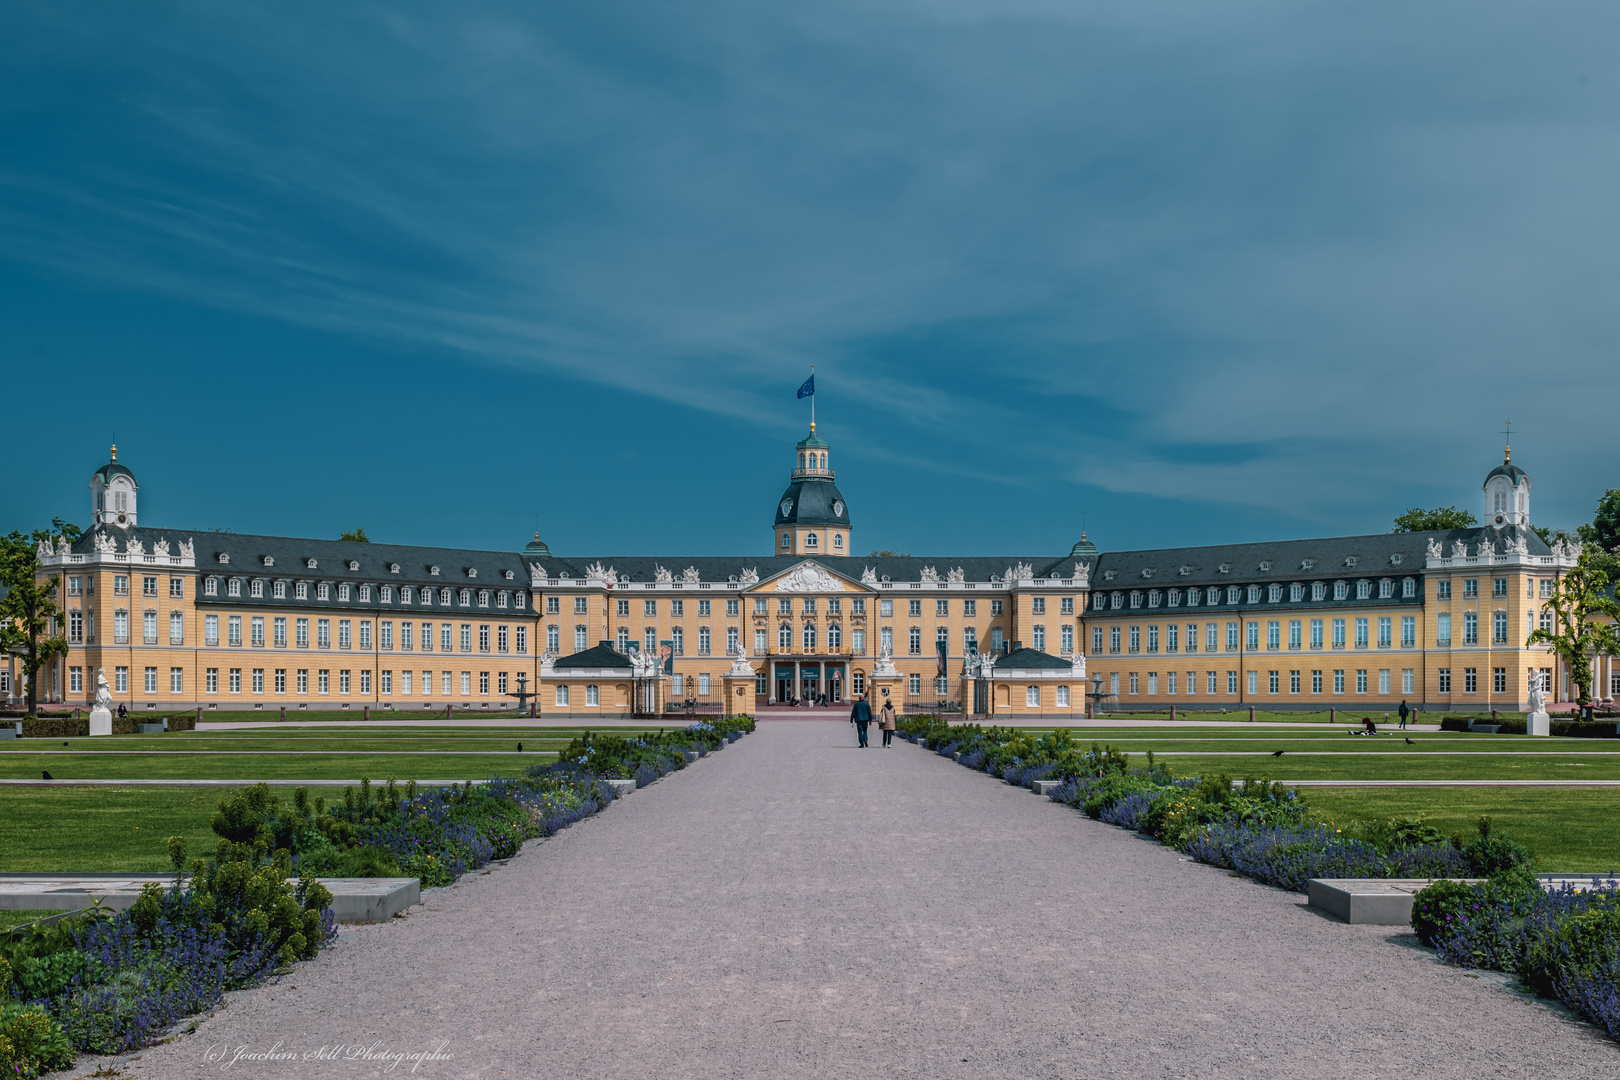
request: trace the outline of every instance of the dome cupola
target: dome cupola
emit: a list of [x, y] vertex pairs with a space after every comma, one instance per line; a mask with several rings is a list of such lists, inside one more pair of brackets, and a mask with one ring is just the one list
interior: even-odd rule
[[1529, 525], [1531, 483], [1526, 473], [1511, 462], [1511, 447], [1507, 446], [1504, 453], [1504, 462], [1489, 472], [1483, 485], [1485, 504], [1484, 524], [1488, 526]]
[[111, 446], [111, 460], [93, 474], [89, 485], [92, 492], [92, 511], [91, 518], [93, 525], [110, 525], [126, 528], [137, 525], [137, 504], [138, 484], [132, 472], [118, 461], [116, 445]]
[[795, 464], [790, 473], [790, 484], [777, 503], [773, 532], [773, 555], [845, 556], [849, 554], [850, 521], [848, 508], [835, 483], [828, 444], [817, 435], [812, 421], [810, 434], [795, 446]]

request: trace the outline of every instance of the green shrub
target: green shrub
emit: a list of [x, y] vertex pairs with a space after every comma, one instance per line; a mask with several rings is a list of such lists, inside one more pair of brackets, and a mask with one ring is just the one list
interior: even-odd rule
[[1466, 905], [1471, 907], [1477, 898], [1476, 889], [1467, 883], [1449, 880], [1440, 880], [1431, 884], [1415, 895], [1412, 912], [1412, 926], [1420, 941], [1427, 945], [1434, 945], [1437, 939], [1446, 933], [1450, 924], [1460, 917]]
[[1535, 856], [1529, 848], [1502, 834], [1493, 834], [1491, 817], [1485, 816], [1480, 818], [1478, 825], [1479, 837], [1462, 849], [1472, 872], [1481, 877], [1491, 877], [1518, 867], [1531, 868], [1535, 862]]
[[0, 1009], [0, 1074], [19, 1080], [28, 1080], [41, 1074], [67, 1068], [73, 1064], [76, 1054], [68, 1037], [61, 1027], [39, 1008], [15, 1003], [6, 1003]]
[[1530, 942], [1518, 974], [1521, 981], [1543, 996], [1555, 996], [1560, 982], [1567, 983], [1575, 979], [1590, 979], [1601, 970], [1614, 964], [1616, 955], [1620, 955], [1620, 897], [1611, 896], [1597, 900], [1583, 911], [1549, 923], [1544, 933], [1535, 936]]

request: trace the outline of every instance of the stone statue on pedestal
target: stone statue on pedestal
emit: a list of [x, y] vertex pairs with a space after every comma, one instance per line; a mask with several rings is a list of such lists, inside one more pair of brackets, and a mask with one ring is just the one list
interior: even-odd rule
[[1531, 712], [1527, 719], [1527, 734], [1534, 736], [1550, 736], [1550, 717], [1546, 710], [1546, 696], [1541, 686], [1541, 681], [1539, 677], [1534, 680], [1530, 693]]
[[97, 671], [95, 704], [90, 714], [89, 725], [89, 736], [112, 735], [112, 697], [103, 668]]

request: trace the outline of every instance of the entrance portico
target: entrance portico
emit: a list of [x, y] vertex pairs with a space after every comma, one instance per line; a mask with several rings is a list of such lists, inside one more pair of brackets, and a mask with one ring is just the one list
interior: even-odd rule
[[825, 693], [829, 703], [847, 701], [848, 673], [848, 659], [842, 656], [796, 657], [791, 661], [773, 661], [772, 696], [770, 704], [782, 704], [793, 698], [800, 700], [813, 700]]

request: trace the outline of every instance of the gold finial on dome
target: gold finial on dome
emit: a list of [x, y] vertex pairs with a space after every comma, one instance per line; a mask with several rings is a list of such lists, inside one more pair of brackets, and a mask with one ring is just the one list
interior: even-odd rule
[[111, 461], [116, 464], [117, 456], [117, 450], [115, 442], [111, 447]]
[[1505, 433], [1504, 464], [1509, 464], [1511, 461], [1511, 420], [1505, 420]]

